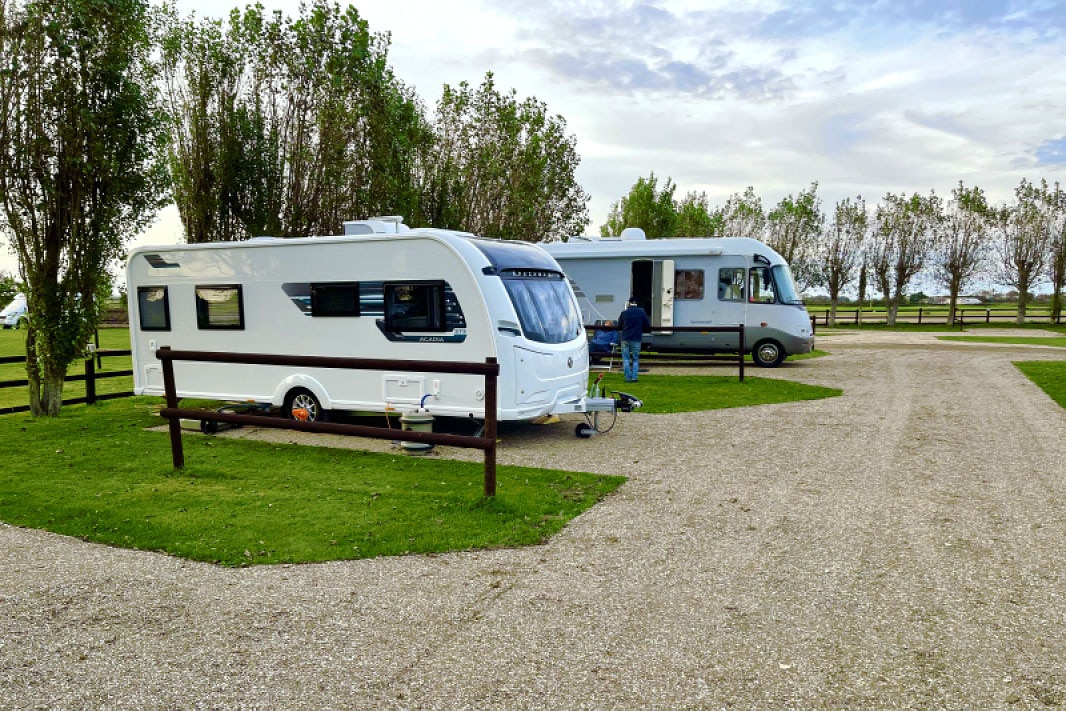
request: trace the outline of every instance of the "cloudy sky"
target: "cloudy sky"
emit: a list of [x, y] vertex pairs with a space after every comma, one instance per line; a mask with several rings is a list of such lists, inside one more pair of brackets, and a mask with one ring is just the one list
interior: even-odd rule
[[[487, 71], [494, 72], [498, 89], [516, 88], [519, 97], [534, 96], [566, 120], [582, 158], [577, 177], [590, 196], [591, 231], [597, 231], [612, 203], [627, 193], [637, 178], [652, 173], [675, 180], [678, 198], [690, 191], [705, 191], [714, 205], [752, 185], [766, 208], [817, 180], [826, 213], [839, 199], [860, 194], [871, 204], [887, 192], [949, 192], [959, 180], [984, 188], [994, 202], [1008, 201], [1021, 178], [1066, 181], [1066, 3], [1040, 0], [927, 1], [897, 0], [851, 3], [840, 0], [720, 2], [716, 0], [537, 0], [359, 0], [354, 3], [373, 31], [391, 33], [390, 62], [396, 74], [433, 107], [444, 84], [480, 83]], [[177, 0], [178, 10], [216, 17], [243, 3], [226, 0]], [[175, 241], [180, 231], [172, 210], [141, 241]], [[262, 0], [264, 7], [296, 15], [297, 0]]]

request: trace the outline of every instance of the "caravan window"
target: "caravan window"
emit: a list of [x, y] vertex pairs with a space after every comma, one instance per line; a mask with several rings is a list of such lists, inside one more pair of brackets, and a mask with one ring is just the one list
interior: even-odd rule
[[170, 323], [168, 291], [166, 286], [149, 286], [145, 287], [138, 287], [137, 292], [139, 320], [141, 331], [170, 331]]
[[354, 317], [360, 315], [359, 292], [359, 283], [333, 283], [311, 284], [311, 314], [315, 317]]
[[196, 287], [197, 322], [200, 329], [221, 329], [244, 330], [244, 322], [242, 290], [240, 285], [212, 285]]
[[136, 308], [141, 318], [141, 330], [171, 330], [171, 303], [166, 293], [166, 287], [137, 287], [136, 292]]
[[559, 273], [536, 270], [506, 270], [503, 275], [503, 283], [514, 305], [526, 338], [543, 343], [566, 343], [575, 339], [583, 330], [581, 319], [571, 292], [564, 278]]
[[775, 286], [770, 267], [757, 267], [750, 270], [750, 298], [751, 302], [764, 303], [773, 303], [776, 301]]
[[719, 272], [718, 297], [720, 301], [743, 301], [744, 295], [745, 269], [741, 268], [720, 268]]
[[680, 300], [698, 300], [704, 298], [704, 270], [675, 270], [675, 299]]
[[385, 322], [386, 330], [394, 332], [407, 331], [445, 331], [445, 283], [441, 281], [427, 282], [387, 283], [383, 284], [385, 307]]

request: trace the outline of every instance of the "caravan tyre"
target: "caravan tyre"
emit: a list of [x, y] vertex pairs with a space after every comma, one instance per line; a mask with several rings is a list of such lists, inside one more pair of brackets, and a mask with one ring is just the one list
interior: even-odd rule
[[324, 422], [329, 420], [328, 412], [324, 410], [316, 396], [309, 390], [302, 388], [298, 388], [288, 392], [283, 407], [284, 416], [288, 419], [311, 422]]
[[781, 345], [777, 342], [773, 340], [765, 340], [757, 343], [752, 351], [752, 357], [754, 364], [760, 367], [771, 368], [779, 366], [785, 360], [785, 354]]

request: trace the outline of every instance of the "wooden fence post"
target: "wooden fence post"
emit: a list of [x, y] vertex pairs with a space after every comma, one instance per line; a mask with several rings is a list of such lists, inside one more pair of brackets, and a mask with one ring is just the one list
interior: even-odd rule
[[497, 370], [485, 376], [486, 391], [485, 404], [485, 437], [491, 440], [491, 444], [485, 451], [484, 496], [493, 498], [496, 494], [496, 451], [497, 429], [498, 386], [498, 363], [495, 357], [486, 358], [486, 364], [490, 366], [497, 366]]
[[744, 324], [739, 324], [739, 332], [738, 336], [739, 342], [739, 349], [738, 347], [739, 355], [738, 363], [739, 373], [739, 381], [744, 382], [744, 361], [745, 339], [745, 328]]
[[85, 378], [86, 404], [90, 405], [95, 404], [96, 399], [95, 376], [95, 359], [92, 354], [85, 361]]
[[[172, 461], [174, 469], [184, 469], [184, 458], [179, 417], [169, 417], [169, 429], [172, 451]], [[171, 409], [176, 409], [178, 405], [173, 365], [173, 361], [169, 358], [161, 358], [162, 362], [165, 395], [167, 407]], [[170, 346], [164, 346], [159, 351], [170, 351]]]

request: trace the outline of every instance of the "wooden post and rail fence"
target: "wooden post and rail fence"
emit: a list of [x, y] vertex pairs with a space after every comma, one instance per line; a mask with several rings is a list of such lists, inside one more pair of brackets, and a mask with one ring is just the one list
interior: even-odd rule
[[[983, 323], [989, 324], [995, 321], [1017, 321], [1017, 308], [956, 308], [954, 319], [951, 324], [947, 323], [947, 312], [943, 307], [926, 309], [921, 307], [916, 310], [902, 310], [897, 312], [896, 323], [941, 324], [948, 326]], [[836, 324], [887, 324], [887, 312], [882, 309], [861, 309], [855, 308], [845, 309], [837, 308], [835, 316]], [[1039, 323], [1043, 321], [1054, 324], [1063, 324], [1062, 314], [1055, 318], [1039, 309], [1026, 315], [1026, 323]], [[815, 311], [811, 308], [810, 313], [812, 323], [820, 323], [828, 327], [831, 322], [831, 309]]]
[[[483, 363], [456, 363], [452, 362], [353, 358], [189, 351], [162, 348], [156, 351], [157, 358], [162, 361], [166, 406], [159, 414], [168, 419], [174, 469], [185, 468], [180, 421], [186, 419], [317, 433], [323, 433], [480, 449], [484, 451], [484, 496], [491, 497], [496, 495], [496, 467], [498, 384], [499, 366], [495, 358], [489, 358]], [[484, 398], [485, 414], [483, 436], [473, 436], [400, 430], [378, 427], [328, 422], [312, 422], [199, 409], [179, 408], [173, 362], [182, 361], [358, 370], [378, 370], [482, 375], [485, 379]]]
[[[99, 401], [133, 396], [133, 390], [102, 394], [97, 392], [96, 384], [100, 380], [121, 377], [130, 377], [134, 374], [132, 370], [111, 371], [101, 372], [103, 359], [108, 357], [131, 356], [131, 350], [95, 350], [84, 362], [84, 374], [67, 376], [64, 382], [84, 382], [86, 393], [84, 397], [65, 399], [61, 402], [65, 405], [74, 404], [93, 404]], [[0, 389], [28, 387], [30, 381], [26, 379], [0, 381]], [[27, 412], [32, 408], [27, 404], [14, 406], [0, 407], [0, 415]], [[11, 356], [9, 357], [0, 357], [0, 364], [25, 364], [26, 356]]]

